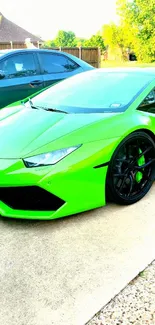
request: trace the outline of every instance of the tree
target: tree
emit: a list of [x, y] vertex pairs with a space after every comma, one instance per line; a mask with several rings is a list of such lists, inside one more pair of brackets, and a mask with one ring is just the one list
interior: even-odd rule
[[125, 59], [127, 56], [127, 49], [130, 45], [130, 40], [129, 40], [127, 31], [122, 27], [124, 26], [117, 25], [113, 23], [105, 25], [102, 28], [103, 32], [102, 33], [105, 45], [110, 48], [113, 52], [113, 53], [117, 53], [117, 56], [119, 51], [121, 58], [121, 59]]
[[110, 46], [112, 48], [116, 47], [118, 45], [117, 36], [118, 27], [113, 23], [109, 24], [107, 24], [102, 27], [103, 33], [104, 42], [106, 46]]
[[46, 48], [45, 47], [53, 48], [56, 47], [81, 47], [98, 47], [102, 49], [106, 49], [105, 48], [104, 42], [102, 36], [98, 34], [94, 35], [89, 39], [87, 40], [83, 38], [76, 38], [76, 36], [74, 32], [70, 31], [67, 32], [67, 31], [60, 30], [57, 34], [56, 38], [53, 40], [49, 40], [43, 43], [42, 47]]
[[99, 47], [99, 48], [104, 50], [105, 48], [104, 40], [103, 39], [101, 35], [97, 34], [95, 35], [91, 35], [93, 36], [89, 39], [84, 41], [83, 46], [88, 47]]
[[81, 47], [85, 45], [84, 44], [86, 40], [87, 39], [81, 38], [76, 38], [76, 45], [77, 47]]
[[118, 8], [118, 12], [121, 18], [121, 25], [124, 29], [128, 30], [128, 37], [134, 50], [136, 55], [139, 60], [147, 62], [151, 62], [155, 61], [155, 0], [118, 0], [117, 3]]
[[49, 41], [45, 41], [42, 46], [44, 48], [55, 48], [56, 46], [55, 41], [53, 40], [47, 40]]
[[75, 33], [71, 31], [66, 31], [60, 30], [57, 35], [54, 41], [56, 45], [56, 46], [61, 47], [72, 47], [76, 46], [77, 43]]

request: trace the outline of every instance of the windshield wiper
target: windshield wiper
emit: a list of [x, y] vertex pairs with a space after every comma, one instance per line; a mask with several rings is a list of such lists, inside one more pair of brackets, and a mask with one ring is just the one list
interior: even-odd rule
[[[29, 97], [28, 103], [29, 103], [31, 108], [34, 109], [42, 109], [47, 111], [58, 112], [68, 114], [68, 112], [61, 110], [52, 108], [48, 108], [40, 106], [35, 106], [30, 98]], [[25, 104], [27, 103], [22, 102], [23, 105], [26, 106]]]
[[[29, 97], [28, 102], [31, 108], [35, 109], [39, 109], [39, 107], [33, 105], [33, 103]], [[28, 108], [27, 107], [27, 104], [26, 106], [27, 102], [21, 101], [21, 104], [25, 106], [24, 107]]]
[[51, 108], [49, 108], [37, 106], [37, 108], [39, 108], [43, 109], [47, 111], [58, 112], [68, 114], [68, 112], [62, 110]]

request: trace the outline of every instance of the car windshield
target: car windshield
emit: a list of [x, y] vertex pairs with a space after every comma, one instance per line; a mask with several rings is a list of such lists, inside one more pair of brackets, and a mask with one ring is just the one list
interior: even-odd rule
[[114, 112], [124, 112], [130, 104], [147, 85], [153, 80], [154, 76], [149, 74], [145, 74], [124, 72], [108, 72], [96, 70], [97, 71], [82, 73], [59, 83], [42, 93], [33, 98], [33, 105], [48, 108], [60, 109], [70, 113], [91, 113]]

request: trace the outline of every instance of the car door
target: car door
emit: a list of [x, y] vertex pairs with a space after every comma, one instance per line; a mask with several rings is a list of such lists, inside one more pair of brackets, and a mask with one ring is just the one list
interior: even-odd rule
[[44, 81], [46, 86], [49, 86], [59, 81], [67, 78], [75, 74], [82, 72], [83, 70], [78, 64], [63, 54], [51, 53], [47, 51], [48, 52], [38, 52], [38, 58], [40, 63], [41, 69], [43, 76]]
[[43, 77], [39, 69], [39, 65], [34, 53], [32, 52], [27, 53], [23, 52], [18, 54], [18, 53], [5, 56], [0, 62], [0, 69], [2, 73], [6, 76], [2, 79], [0, 79], [0, 108], [5, 106], [16, 101], [21, 100], [44, 88], [44, 82]]

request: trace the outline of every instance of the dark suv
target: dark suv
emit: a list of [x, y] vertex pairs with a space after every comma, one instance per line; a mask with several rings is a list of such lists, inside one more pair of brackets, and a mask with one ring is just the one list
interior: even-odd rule
[[81, 72], [93, 69], [93, 67], [87, 63], [81, 60], [76, 57], [69, 54], [57, 51], [34, 49], [22, 49], [20, 50], [6, 50], [0, 51], [0, 108], [10, 104], [18, 100], [22, 100], [26, 97], [30, 96], [34, 93], [39, 91], [46, 87], [50, 86], [54, 83]]

